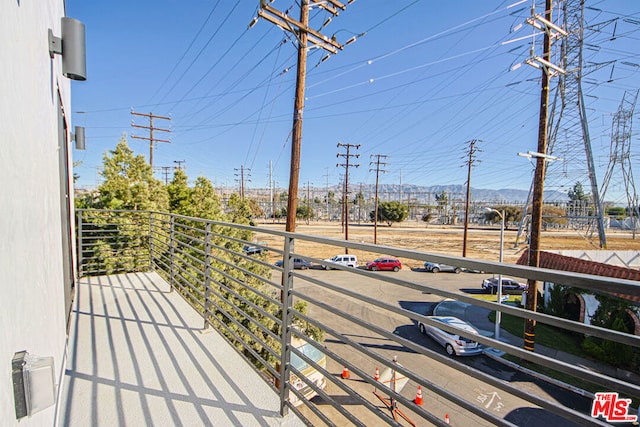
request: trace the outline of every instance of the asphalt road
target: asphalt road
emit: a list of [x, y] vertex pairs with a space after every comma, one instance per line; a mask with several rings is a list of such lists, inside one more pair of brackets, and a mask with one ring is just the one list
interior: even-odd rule
[[[436, 385], [517, 425], [538, 426], [573, 425], [570, 421], [440, 362], [407, 348], [360, 325], [354, 324], [336, 314], [344, 312], [417, 344], [435, 353], [448, 358], [443, 348], [430, 338], [420, 333], [414, 321], [406, 316], [388, 311], [347, 296], [339, 296], [334, 292], [297, 277], [294, 282], [295, 289], [330, 305], [334, 309], [324, 309], [310, 304], [308, 314], [312, 317], [322, 319], [323, 323], [390, 361], [396, 357], [399, 363]], [[337, 270], [311, 269], [301, 273], [368, 296], [375, 300], [422, 314], [430, 314], [442, 298], [420, 289], [411, 289]], [[592, 401], [579, 395], [543, 382], [483, 355], [470, 357], [453, 357], [462, 366], [475, 369], [549, 400], [558, 401], [582, 413], [589, 414]], [[481, 293], [480, 283], [488, 275], [469, 273], [429, 273], [421, 269], [405, 269], [399, 272], [376, 272], [381, 277], [391, 277], [458, 293]], [[493, 425], [427, 389], [423, 389], [424, 409], [443, 419], [447, 413], [453, 425]], [[375, 361], [328, 335], [324, 345], [348, 361], [373, 375], [375, 368]], [[354, 412], [368, 425], [380, 425], [380, 420], [364, 408], [359, 408], [336, 386], [330, 383], [326, 392], [342, 404], [350, 404], [349, 410]], [[352, 374], [348, 384], [377, 407], [385, 408], [374, 394], [372, 386]], [[400, 392], [411, 401], [415, 398], [418, 385], [409, 380]], [[343, 367], [329, 360], [327, 368], [339, 378]], [[325, 414], [340, 418], [336, 411], [328, 405], [322, 408]], [[493, 331], [476, 327], [484, 335], [492, 335]], [[411, 417], [411, 408], [401, 408]]]

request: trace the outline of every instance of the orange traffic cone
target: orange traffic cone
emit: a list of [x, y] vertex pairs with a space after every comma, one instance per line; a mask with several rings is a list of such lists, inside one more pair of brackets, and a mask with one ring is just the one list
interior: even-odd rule
[[418, 386], [416, 397], [414, 400], [414, 403], [418, 405], [423, 405], [423, 399], [422, 395], [421, 386]]
[[379, 381], [380, 377], [379, 368], [377, 367], [376, 366], [374, 378], [377, 381]]
[[445, 422], [446, 424], [450, 424], [450, 419], [448, 414], [445, 414]]
[[347, 367], [346, 366], [342, 368], [344, 369], [343, 370], [341, 376], [344, 379], [348, 379], [349, 377], [349, 371]]

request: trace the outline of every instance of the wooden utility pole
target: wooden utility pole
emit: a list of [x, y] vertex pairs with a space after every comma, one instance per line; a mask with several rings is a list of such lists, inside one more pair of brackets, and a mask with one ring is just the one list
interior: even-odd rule
[[168, 185], [168, 181], [169, 173], [172, 169], [175, 169], [175, 167], [167, 166], [161, 166], [160, 168], [165, 179], [165, 185]]
[[[381, 159], [385, 159], [389, 157], [385, 155], [376, 154], [369, 157], [372, 158], [376, 158], [376, 162], [370, 162], [370, 165], [376, 164], [375, 170], [376, 174], [375, 192], [374, 221], [374, 244], [377, 244], [377, 235], [378, 213], [378, 201], [379, 179], [379, 173], [385, 173], [386, 171], [381, 169], [381, 166], [385, 166], [388, 164], [380, 161]], [[370, 171], [374, 171], [371, 168]]]
[[329, 177], [328, 168], [324, 168], [328, 171], [325, 175], [323, 175], [326, 179], [326, 201], [327, 221], [330, 222], [331, 220], [330, 211], [329, 192]]
[[308, 180], [307, 185], [307, 203], [306, 222], [308, 226], [310, 222], [310, 220], [309, 216], [311, 211], [310, 194], [310, 183]]
[[[361, 155], [357, 154], [351, 154], [351, 148], [359, 149], [360, 145], [338, 143], [337, 146], [338, 148], [345, 147], [347, 153], [338, 153], [337, 157], [345, 157], [345, 164], [337, 164], [337, 167], [345, 167], [345, 178], [343, 196], [344, 224], [345, 236], [345, 240], [348, 240], [348, 226], [349, 222], [348, 199], [348, 181], [349, 167], [359, 167], [359, 164], [354, 164], [350, 163], [350, 158], [353, 157], [357, 158]], [[348, 248], [345, 248], [345, 253], [348, 253]]]
[[233, 174], [240, 177], [239, 178], [235, 180], [238, 181], [240, 186], [240, 196], [242, 200], [244, 200], [245, 190], [245, 182], [250, 182], [250, 178], [249, 180], [248, 178], [250, 171], [250, 169], [246, 169], [241, 165], [240, 169], [236, 168], [233, 169], [240, 172], [238, 173]]
[[270, 159], [269, 164], [269, 183], [270, 199], [271, 213], [273, 220], [274, 224], [275, 222], [275, 216], [276, 218], [275, 209], [274, 189], [273, 176], [273, 171], [272, 162]]
[[153, 169], [153, 150], [155, 142], [163, 142], [170, 143], [169, 140], [158, 139], [154, 138], [154, 131], [171, 132], [171, 129], [166, 129], [154, 127], [153, 121], [154, 119], [169, 120], [170, 122], [171, 118], [169, 117], [157, 116], [152, 113], [146, 114], [133, 111], [130, 113], [135, 116], [141, 116], [149, 118], [149, 126], [143, 126], [132, 123], [132, 127], [137, 128], [149, 129], [149, 137], [141, 137], [133, 135], [132, 134], [132, 138], [145, 140], [149, 141], [150, 150], [149, 159], [149, 164]]
[[[538, 136], [538, 144], [533, 188], [530, 243], [529, 250], [529, 266], [539, 267], [539, 257], [542, 217], [542, 207], [546, 166], [549, 90], [550, 73], [553, 71], [549, 68], [558, 69], [550, 65], [551, 35], [552, 29], [543, 21], [545, 28], [543, 46], [543, 55], [540, 68], [542, 67], [541, 90]], [[532, 319], [525, 319], [524, 344], [524, 349], [533, 352], [535, 343], [535, 331], [536, 321]], [[537, 282], [533, 279], [528, 279], [528, 285], [526, 295], [526, 309], [535, 312], [537, 308]], [[552, 0], [545, 0], [545, 18], [546, 22], [552, 22]], [[532, 10], [532, 21], [535, 16]]]
[[261, 0], [258, 16], [276, 25], [282, 29], [293, 33], [298, 41], [298, 52], [296, 86], [293, 117], [292, 143], [286, 226], [286, 231], [294, 232], [296, 225], [296, 217], [300, 163], [300, 158], [302, 131], [302, 124], [304, 105], [304, 96], [306, 76], [307, 46], [308, 42], [327, 51], [331, 54], [336, 54], [339, 48], [343, 50], [343, 46], [333, 39], [325, 36], [309, 27], [309, 13], [310, 3], [323, 8], [334, 15], [338, 15], [338, 9], [345, 10], [346, 6], [336, 0], [328, 0], [322, 3], [315, 0], [301, 0], [300, 7], [300, 21], [296, 20], [274, 8], [265, 0]]
[[186, 161], [184, 160], [174, 160], [174, 164], [175, 162], [178, 166], [175, 168], [182, 170], [183, 170], [183, 168], [182, 164], [186, 163]]
[[464, 226], [463, 239], [463, 245], [462, 256], [466, 257], [467, 242], [468, 232], [468, 219], [470, 199], [470, 183], [472, 166], [476, 161], [475, 154], [481, 150], [477, 149], [475, 145], [479, 140], [474, 139], [469, 142], [468, 158], [467, 162], [468, 169], [466, 194], [465, 207]]

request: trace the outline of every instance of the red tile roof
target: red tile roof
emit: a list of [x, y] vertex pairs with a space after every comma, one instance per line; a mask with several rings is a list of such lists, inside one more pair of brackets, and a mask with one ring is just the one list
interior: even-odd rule
[[[539, 255], [539, 267], [543, 268], [608, 277], [623, 279], [640, 281], [640, 270], [608, 264], [566, 256], [544, 251], [540, 251]], [[529, 252], [528, 249], [522, 253], [516, 264], [523, 265], [528, 265], [528, 256]], [[611, 295], [630, 300], [636, 303], [640, 303], [640, 297], [613, 293]]]

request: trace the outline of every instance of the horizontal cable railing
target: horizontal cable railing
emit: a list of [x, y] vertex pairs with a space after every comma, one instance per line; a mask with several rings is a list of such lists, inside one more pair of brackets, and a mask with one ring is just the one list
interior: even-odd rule
[[[379, 254], [401, 258], [405, 263], [430, 261], [459, 266], [464, 269], [560, 284], [588, 291], [640, 296], [640, 285], [633, 281], [499, 263], [286, 232], [155, 212], [77, 210], [79, 275], [109, 274], [154, 269], [202, 315], [205, 327], [215, 327], [280, 394], [283, 415], [289, 409], [313, 424], [342, 425], [398, 424], [398, 415], [410, 423], [420, 419], [436, 425], [446, 425], [443, 412], [455, 414], [460, 424], [514, 425], [512, 416], [480, 403], [479, 395], [451, 388], [438, 372], [456, 372], [480, 389], [486, 385], [511, 397], [511, 405], [518, 409], [531, 406], [583, 425], [601, 424], [587, 412], [580, 411], [502, 379], [421, 344], [413, 335], [419, 323], [472, 339], [485, 348], [491, 348], [624, 395], [640, 399], [640, 385], [523, 348], [485, 335], [477, 335], [436, 321], [426, 314], [406, 307], [427, 300], [454, 300], [462, 307], [475, 307], [541, 323], [576, 334], [599, 338], [640, 349], [639, 336], [480, 299], [416, 279], [412, 276], [370, 271], [338, 265], [315, 255], [324, 251], [356, 253], [372, 257]], [[409, 391], [419, 388], [430, 398], [427, 407], [416, 404]], [[314, 268], [294, 271], [294, 258], [311, 262]], [[384, 379], [373, 376], [382, 367]], [[277, 260], [283, 261], [279, 267], [272, 263]], [[249, 253], [247, 246], [258, 252]], [[398, 294], [407, 300], [398, 301]]]

